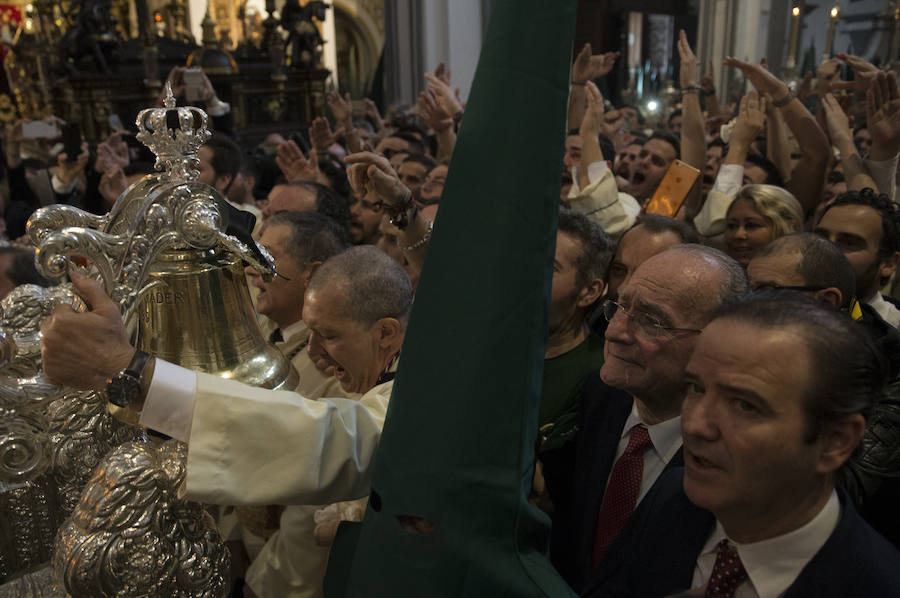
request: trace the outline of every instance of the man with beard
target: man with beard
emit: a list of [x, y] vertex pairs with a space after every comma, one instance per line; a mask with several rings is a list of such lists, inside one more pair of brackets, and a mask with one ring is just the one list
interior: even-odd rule
[[426, 176], [434, 167], [434, 161], [427, 156], [413, 154], [406, 157], [396, 171], [400, 179], [414, 194], [418, 193], [424, 181]]
[[383, 214], [382, 206], [378, 203], [372, 202], [363, 197], [357, 195], [357, 199], [350, 207], [350, 215], [349, 229], [351, 242], [355, 245], [364, 245], [375, 244], [380, 236], [379, 228]]
[[423, 206], [438, 203], [441, 196], [448, 172], [448, 164], [440, 163], [428, 172], [420, 189], [419, 200]]
[[673, 160], [679, 157], [680, 151], [680, 142], [677, 137], [671, 134], [658, 132], [653, 134], [643, 146], [638, 158], [638, 163], [632, 175], [630, 183], [630, 193], [642, 206], [652, 196]]
[[638, 166], [640, 153], [647, 140], [642, 137], [636, 137], [617, 156], [614, 168], [614, 172], [619, 190], [623, 192], [628, 192], [631, 178]]
[[720, 167], [723, 161], [727, 145], [719, 137], [709, 144], [706, 153], [706, 160], [702, 176], [702, 181], [701, 192], [704, 197], [707, 196], [716, 180]]
[[900, 326], [900, 310], [884, 298], [879, 291], [895, 271], [900, 260], [900, 212], [895, 204], [884, 194], [879, 195], [869, 188], [858, 191], [849, 191], [839, 196], [824, 213], [814, 231], [836, 245], [845, 255], [853, 267], [856, 277], [856, 295], [859, 301], [871, 305], [885, 321], [895, 327]]

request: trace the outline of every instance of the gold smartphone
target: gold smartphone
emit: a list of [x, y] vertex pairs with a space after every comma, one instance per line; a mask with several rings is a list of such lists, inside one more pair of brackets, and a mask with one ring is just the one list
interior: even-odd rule
[[675, 217], [700, 174], [699, 170], [676, 158], [671, 164], [650, 200], [646, 204], [644, 212], [648, 214], [658, 214], [671, 218]]

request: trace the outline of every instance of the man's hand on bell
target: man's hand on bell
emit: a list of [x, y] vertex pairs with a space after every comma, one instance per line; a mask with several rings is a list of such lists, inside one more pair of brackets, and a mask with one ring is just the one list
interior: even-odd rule
[[128, 366], [135, 350], [131, 345], [118, 308], [106, 294], [99, 282], [80, 273], [73, 268], [70, 272], [70, 277], [77, 292], [89, 307], [87, 312], [75, 312], [70, 305], [58, 305], [50, 316], [44, 319], [41, 327], [42, 337], [41, 343], [43, 367], [48, 379], [54, 383], [80, 389], [104, 390], [108, 379]]

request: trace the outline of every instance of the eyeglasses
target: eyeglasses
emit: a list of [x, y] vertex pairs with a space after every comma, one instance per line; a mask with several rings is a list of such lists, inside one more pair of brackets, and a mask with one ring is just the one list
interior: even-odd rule
[[682, 333], [701, 333], [702, 329], [691, 329], [666, 326], [657, 318], [645, 312], [634, 311], [630, 311], [618, 303], [611, 300], [605, 300], [602, 305], [603, 314], [607, 321], [611, 322], [615, 315], [620, 312], [625, 315], [628, 319], [635, 327], [635, 331], [644, 337], [653, 338], [659, 338], [667, 334]]
[[815, 292], [823, 290], [828, 287], [818, 286], [783, 285], [781, 285], [774, 283], [762, 283], [752, 289], [754, 292], [761, 291], [783, 291], [785, 290], [803, 292]]

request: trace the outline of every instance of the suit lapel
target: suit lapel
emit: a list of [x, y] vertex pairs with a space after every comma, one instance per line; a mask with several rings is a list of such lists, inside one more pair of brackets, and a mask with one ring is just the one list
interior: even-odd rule
[[682, 489], [683, 469], [674, 467], [663, 473], [638, 508], [612, 547], [607, 557], [593, 574], [590, 583], [582, 594], [583, 597], [604, 596], [656, 597], [669, 595], [690, 588], [696, 560], [715, 524], [715, 519], [711, 513], [690, 503]]
[[597, 517], [602, 503], [607, 481], [611, 471], [623, 427], [632, 408], [633, 400], [631, 395], [602, 383], [598, 374], [593, 374], [585, 384], [583, 405], [584, 415], [579, 436], [575, 478], [576, 482], [575, 509], [579, 516], [580, 545], [579, 556], [582, 567], [589, 567], [590, 558], [597, 524]]

